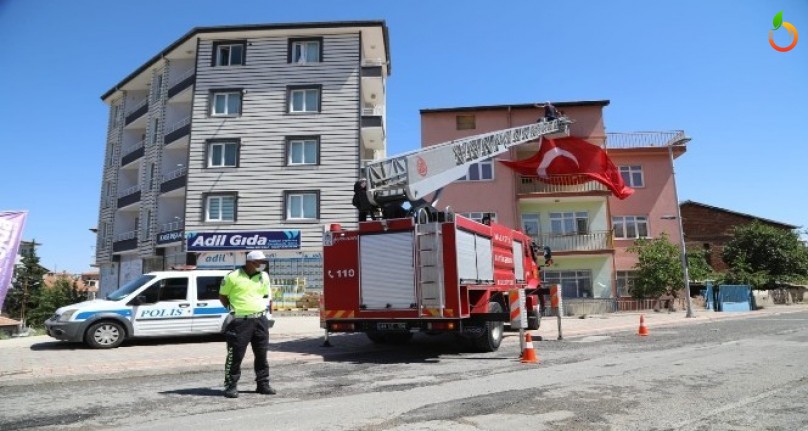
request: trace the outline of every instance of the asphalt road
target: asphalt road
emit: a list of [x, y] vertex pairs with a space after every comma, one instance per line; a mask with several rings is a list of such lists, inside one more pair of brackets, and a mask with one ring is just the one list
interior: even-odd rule
[[[221, 397], [222, 372], [218, 366], [206, 366], [191, 372], [179, 368], [148, 376], [99, 375], [72, 381], [47, 381], [1, 386], [0, 430], [109, 430], [252, 430], [528, 430], [808, 430], [808, 312], [802, 312], [661, 328], [646, 337], [638, 337], [634, 331], [535, 343], [541, 364], [520, 364], [515, 358], [516, 335], [512, 332], [501, 351], [491, 354], [471, 353], [465, 344], [450, 337], [417, 336], [408, 346], [377, 346], [365, 341], [361, 334], [332, 337], [333, 342], [353, 345], [351, 352], [327, 355], [322, 361], [297, 360], [273, 363], [272, 378], [279, 395], [264, 396], [253, 393], [251, 364], [245, 363], [240, 399], [232, 400]], [[279, 350], [294, 351], [304, 339], [280, 344]]]

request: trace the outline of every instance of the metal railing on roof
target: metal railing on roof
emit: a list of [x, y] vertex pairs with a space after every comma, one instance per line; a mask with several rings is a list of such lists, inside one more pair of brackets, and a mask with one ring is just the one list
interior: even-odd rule
[[674, 131], [625, 132], [627, 133], [614, 132], [606, 133], [606, 149], [655, 148], [664, 148], [673, 145], [679, 145], [687, 142], [691, 139], [681, 130], [672, 130]]

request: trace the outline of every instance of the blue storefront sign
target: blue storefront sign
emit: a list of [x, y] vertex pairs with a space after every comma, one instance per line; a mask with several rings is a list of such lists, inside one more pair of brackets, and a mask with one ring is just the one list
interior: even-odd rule
[[161, 233], [157, 236], [157, 244], [164, 244], [184, 240], [184, 230], [175, 230]]
[[282, 231], [259, 231], [237, 232], [190, 232], [186, 234], [187, 252], [230, 250], [269, 250], [300, 249], [301, 230], [284, 230]]

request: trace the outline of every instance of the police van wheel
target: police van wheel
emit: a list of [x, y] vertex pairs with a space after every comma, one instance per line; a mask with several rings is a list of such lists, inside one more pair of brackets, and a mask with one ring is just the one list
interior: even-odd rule
[[113, 348], [117, 347], [124, 341], [125, 333], [123, 326], [118, 323], [111, 321], [101, 321], [90, 326], [85, 335], [85, 342], [89, 347], [98, 349]]

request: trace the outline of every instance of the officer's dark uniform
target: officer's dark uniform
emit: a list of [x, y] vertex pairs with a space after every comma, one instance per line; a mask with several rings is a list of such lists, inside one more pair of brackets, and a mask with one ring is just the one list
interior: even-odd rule
[[227, 356], [225, 368], [225, 396], [233, 398], [238, 396], [237, 384], [241, 373], [241, 364], [248, 344], [251, 344], [255, 359], [254, 365], [257, 385], [257, 392], [264, 394], [275, 394], [269, 383], [269, 366], [267, 358], [269, 321], [266, 315], [269, 302], [270, 289], [268, 275], [261, 270], [250, 276], [243, 267], [229, 273], [223, 280], [220, 288], [219, 295], [227, 297], [233, 318], [226, 328], [225, 333], [227, 344]]

